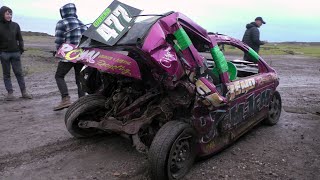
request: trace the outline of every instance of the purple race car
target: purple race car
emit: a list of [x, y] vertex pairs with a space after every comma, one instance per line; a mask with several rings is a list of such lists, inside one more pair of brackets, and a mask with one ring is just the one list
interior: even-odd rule
[[[68, 130], [74, 137], [88, 137], [104, 132], [120, 134], [130, 139], [138, 151], [148, 153], [152, 179], [180, 179], [188, 172], [196, 158], [206, 157], [220, 151], [260, 122], [270, 125], [274, 125], [278, 122], [281, 111], [281, 98], [276, 88], [279, 84], [279, 79], [274, 69], [269, 66], [258, 54], [245, 44], [238, 40], [227, 36], [208, 32], [183, 14], [176, 12], [171, 12], [161, 15], [154, 15], [150, 18], [139, 22], [134, 21], [142, 11], [115, 0], [99, 17], [84, 34], [78, 46], [67, 44], [62, 45], [56, 56], [76, 63], [84, 63], [87, 68], [82, 71], [83, 77], [82, 86], [90, 94], [81, 98], [70, 106], [65, 116], [65, 123]], [[229, 46], [233, 50], [238, 50], [248, 57], [246, 60], [231, 60], [220, 50], [219, 45]]]

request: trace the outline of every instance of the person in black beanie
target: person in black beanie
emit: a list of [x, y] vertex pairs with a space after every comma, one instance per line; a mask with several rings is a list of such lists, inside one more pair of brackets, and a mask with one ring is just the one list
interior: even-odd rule
[[5, 86], [8, 93], [5, 99], [6, 100], [10, 101], [15, 99], [12, 86], [11, 79], [10, 71], [12, 66], [13, 71], [16, 77], [22, 94], [22, 98], [33, 99], [31, 95], [27, 93], [24, 79], [22, 71], [21, 59], [21, 55], [24, 51], [24, 46], [23, 39], [21, 33], [20, 26], [16, 23], [12, 21], [12, 11], [9, 7], [3, 6], [0, 9], [0, 56], [3, 72], [3, 77]]

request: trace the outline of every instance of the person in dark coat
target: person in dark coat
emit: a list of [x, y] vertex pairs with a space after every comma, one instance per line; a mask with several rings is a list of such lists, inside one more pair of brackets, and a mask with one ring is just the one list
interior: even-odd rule
[[13, 89], [11, 79], [11, 66], [16, 77], [22, 94], [22, 98], [28, 99], [32, 99], [31, 95], [27, 93], [26, 88], [25, 81], [23, 75], [21, 61], [21, 55], [24, 51], [24, 44], [23, 39], [21, 33], [20, 27], [17, 23], [12, 21], [12, 11], [9, 7], [3, 6], [0, 9], [0, 56], [3, 72], [3, 76], [5, 87], [8, 93], [5, 100], [10, 101], [15, 99], [13, 93]]
[[[260, 41], [260, 32], [258, 28], [259, 28], [263, 25], [261, 24], [266, 24], [266, 23], [261, 17], [257, 17], [254, 22], [252, 22], [246, 25], [246, 30], [243, 37], [242, 41], [250, 47], [255, 51], [258, 53], [259, 53], [260, 47], [260, 45], [263, 45], [267, 42], [263, 41]], [[247, 60], [249, 60], [247, 55], [245, 55], [244, 59]]]

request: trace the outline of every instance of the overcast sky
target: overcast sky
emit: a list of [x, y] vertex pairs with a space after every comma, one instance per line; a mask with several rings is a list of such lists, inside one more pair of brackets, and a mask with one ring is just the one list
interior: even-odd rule
[[[142, 14], [155, 13], [162, 13], [173, 10], [181, 12], [185, 14], [209, 31], [227, 34], [241, 39], [245, 29], [245, 25], [253, 21], [255, 17], [262, 16], [267, 23], [260, 28], [261, 39], [271, 41], [315, 41], [320, 42], [320, 0], [187, 0], [119, 0], [122, 2], [143, 10]], [[86, 23], [92, 23], [100, 14], [112, 1], [110, 0], [0, 0], [0, 6], [9, 6], [13, 10], [14, 21], [18, 22], [23, 30], [28, 31], [35, 31], [46, 32], [50, 34], [54, 34], [55, 24], [60, 19], [59, 8], [65, 4], [71, 2], [75, 3], [77, 7], [79, 19]]]

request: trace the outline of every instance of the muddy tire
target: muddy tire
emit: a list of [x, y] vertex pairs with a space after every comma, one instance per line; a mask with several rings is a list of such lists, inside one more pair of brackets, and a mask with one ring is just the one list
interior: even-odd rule
[[65, 117], [65, 124], [69, 133], [75, 137], [80, 138], [89, 137], [95, 135], [100, 131], [97, 130], [92, 128], [86, 129], [80, 128], [78, 124], [80, 120], [87, 120], [98, 121], [100, 117], [104, 116], [105, 108], [105, 104], [106, 100], [104, 96], [100, 95], [89, 95], [83, 97], [79, 99], [70, 106], [67, 111]]
[[170, 121], [160, 128], [155, 137], [150, 147], [148, 157], [150, 166], [151, 174], [151, 178], [155, 180], [177, 179], [181, 179], [190, 169], [195, 159], [196, 155], [195, 149], [196, 139], [195, 130], [188, 124], [183, 122], [175, 121]]
[[89, 94], [91, 95], [87, 95], [80, 98], [72, 104], [70, 105], [65, 114], [65, 119], [66, 121], [69, 117], [71, 113], [72, 112], [76, 109], [80, 107], [78, 106], [82, 106], [85, 102], [95, 100], [104, 99], [105, 101], [105, 97], [103, 95], [93, 94]]
[[272, 126], [278, 123], [281, 113], [282, 107], [282, 103], [280, 93], [277, 91], [275, 91], [269, 105], [268, 117], [264, 120], [264, 124]]

